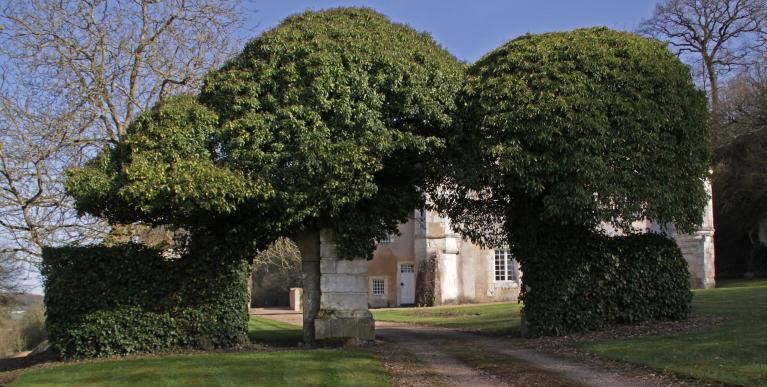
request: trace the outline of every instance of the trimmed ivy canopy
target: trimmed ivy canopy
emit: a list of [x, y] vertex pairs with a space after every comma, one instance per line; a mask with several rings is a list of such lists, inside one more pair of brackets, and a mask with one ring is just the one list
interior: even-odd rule
[[455, 110], [455, 97], [462, 84], [464, 66], [425, 34], [392, 22], [370, 9], [342, 8], [295, 15], [248, 43], [240, 55], [209, 74], [199, 98], [174, 97], [137, 119], [117, 146], [102, 153], [82, 169], [71, 172], [67, 188], [75, 198], [79, 210], [118, 221], [142, 221], [231, 234], [266, 245], [276, 237], [304, 228], [330, 227], [336, 230], [346, 256], [369, 257], [376, 239], [394, 231], [424, 199], [420, 185], [431, 169], [427, 165], [443, 144]]
[[528, 35], [512, 40], [482, 58], [469, 68], [465, 87], [459, 106], [460, 123], [451, 140], [455, 147], [466, 151], [457, 153], [450, 177], [454, 186], [440, 201], [464, 230], [477, 229], [483, 217], [479, 212], [489, 212], [497, 219], [508, 219], [524, 228], [525, 222], [538, 221], [594, 227], [601, 222], [610, 222], [627, 230], [633, 220], [648, 219], [675, 223], [681, 230], [690, 230], [699, 224], [707, 196], [702, 182], [708, 175], [709, 147], [709, 127], [706, 96], [694, 86], [689, 70], [659, 42], [604, 28], [590, 28], [568, 32]]
[[67, 187], [76, 198], [79, 210], [120, 222], [132, 222], [141, 221], [158, 224], [201, 225], [207, 222], [211, 214], [229, 214], [245, 201], [268, 198], [271, 193], [270, 186], [261, 179], [249, 179], [243, 173], [216, 162], [213, 155], [218, 118], [214, 112], [196, 102], [194, 97], [185, 95], [172, 98], [141, 115], [128, 127], [127, 134], [116, 147], [107, 149], [86, 164], [84, 169], [70, 171]]

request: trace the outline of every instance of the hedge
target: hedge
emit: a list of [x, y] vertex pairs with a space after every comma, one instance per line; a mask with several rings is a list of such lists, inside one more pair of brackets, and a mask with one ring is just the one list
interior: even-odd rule
[[603, 329], [609, 326], [655, 320], [679, 320], [689, 316], [692, 294], [689, 289], [687, 265], [676, 242], [660, 234], [645, 234], [614, 237], [608, 237], [583, 228], [560, 227], [557, 231], [551, 231], [545, 243], [528, 246], [520, 259], [523, 272], [523, 289], [521, 298], [524, 302], [524, 333], [529, 336], [546, 335], [559, 335]]
[[64, 359], [71, 359], [176, 350], [182, 348], [205, 348], [233, 346], [247, 341], [247, 261], [218, 259], [209, 254], [189, 254], [179, 259], [165, 259], [159, 251], [136, 244], [126, 244], [109, 247], [97, 246], [47, 248], [43, 250], [43, 273], [45, 290], [46, 321], [51, 344]]

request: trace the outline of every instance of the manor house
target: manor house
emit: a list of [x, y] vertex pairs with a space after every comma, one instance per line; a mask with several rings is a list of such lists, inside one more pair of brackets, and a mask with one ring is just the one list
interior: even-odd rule
[[[508, 249], [484, 249], [472, 243], [451, 229], [450, 221], [434, 212], [417, 210], [408, 222], [399, 226], [400, 236], [393, 236], [379, 244], [372, 259], [368, 264], [368, 303], [371, 308], [390, 307], [418, 304], [434, 305], [491, 302], [516, 300], [519, 294], [521, 273], [517, 261]], [[665, 232], [675, 239], [688, 263], [691, 288], [710, 288], [715, 286], [712, 201], [708, 201], [700, 230], [692, 234], [678, 234], [672, 225], [663, 228], [653, 221], [638, 222], [634, 224], [635, 229], [644, 232]], [[609, 226], [604, 226], [606, 232], [613, 233]]]

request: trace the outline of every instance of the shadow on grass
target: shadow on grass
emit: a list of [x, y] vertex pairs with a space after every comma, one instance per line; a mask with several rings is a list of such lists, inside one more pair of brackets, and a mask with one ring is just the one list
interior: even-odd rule
[[45, 363], [54, 362], [59, 360], [58, 354], [50, 349], [46, 351], [38, 354], [14, 358], [6, 358], [0, 359], [0, 372], [12, 371], [25, 368], [31, 367], [38, 364]]
[[248, 335], [252, 343], [283, 347], [297, 347], [302, 341], [302, 331], [301, 327], [271, 320], [256, 316], [251, 316], [248, 329]]
[[287, 347], [297, 347], [302, 341], [302, 335], [300, 330], [296, 331], [295, 330], [286, 330], [257, 331], [250, 331], [248, 335], [251, 343], [264, 344], [272, 346]]

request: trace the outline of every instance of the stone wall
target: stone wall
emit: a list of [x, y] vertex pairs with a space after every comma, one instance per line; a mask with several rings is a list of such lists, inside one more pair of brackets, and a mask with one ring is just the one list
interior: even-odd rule
[[[389, 243], [380, 243], [374, 253], [374, 258], [368, 262], [368, 272], [369, 276], [368, 285], [369, 294], [368, 299], [369, 306], [374, 308], [387, 307], [394, 307], [399, 305], [400, 295], [400, 284], [398, 276], [399, 269], [398, 264], [406, 262], [415, 264], [417, 271], [419, 264], [414, 255], [414, 247], [415, 243], [414, 238], [414, 222], [410, 221], [399, 226], [399, 236], [391, 236]], [[374, 279], [383, 280], [385, 284], [385, 295], [374, 295], [372, 291], [372, 282]]]

